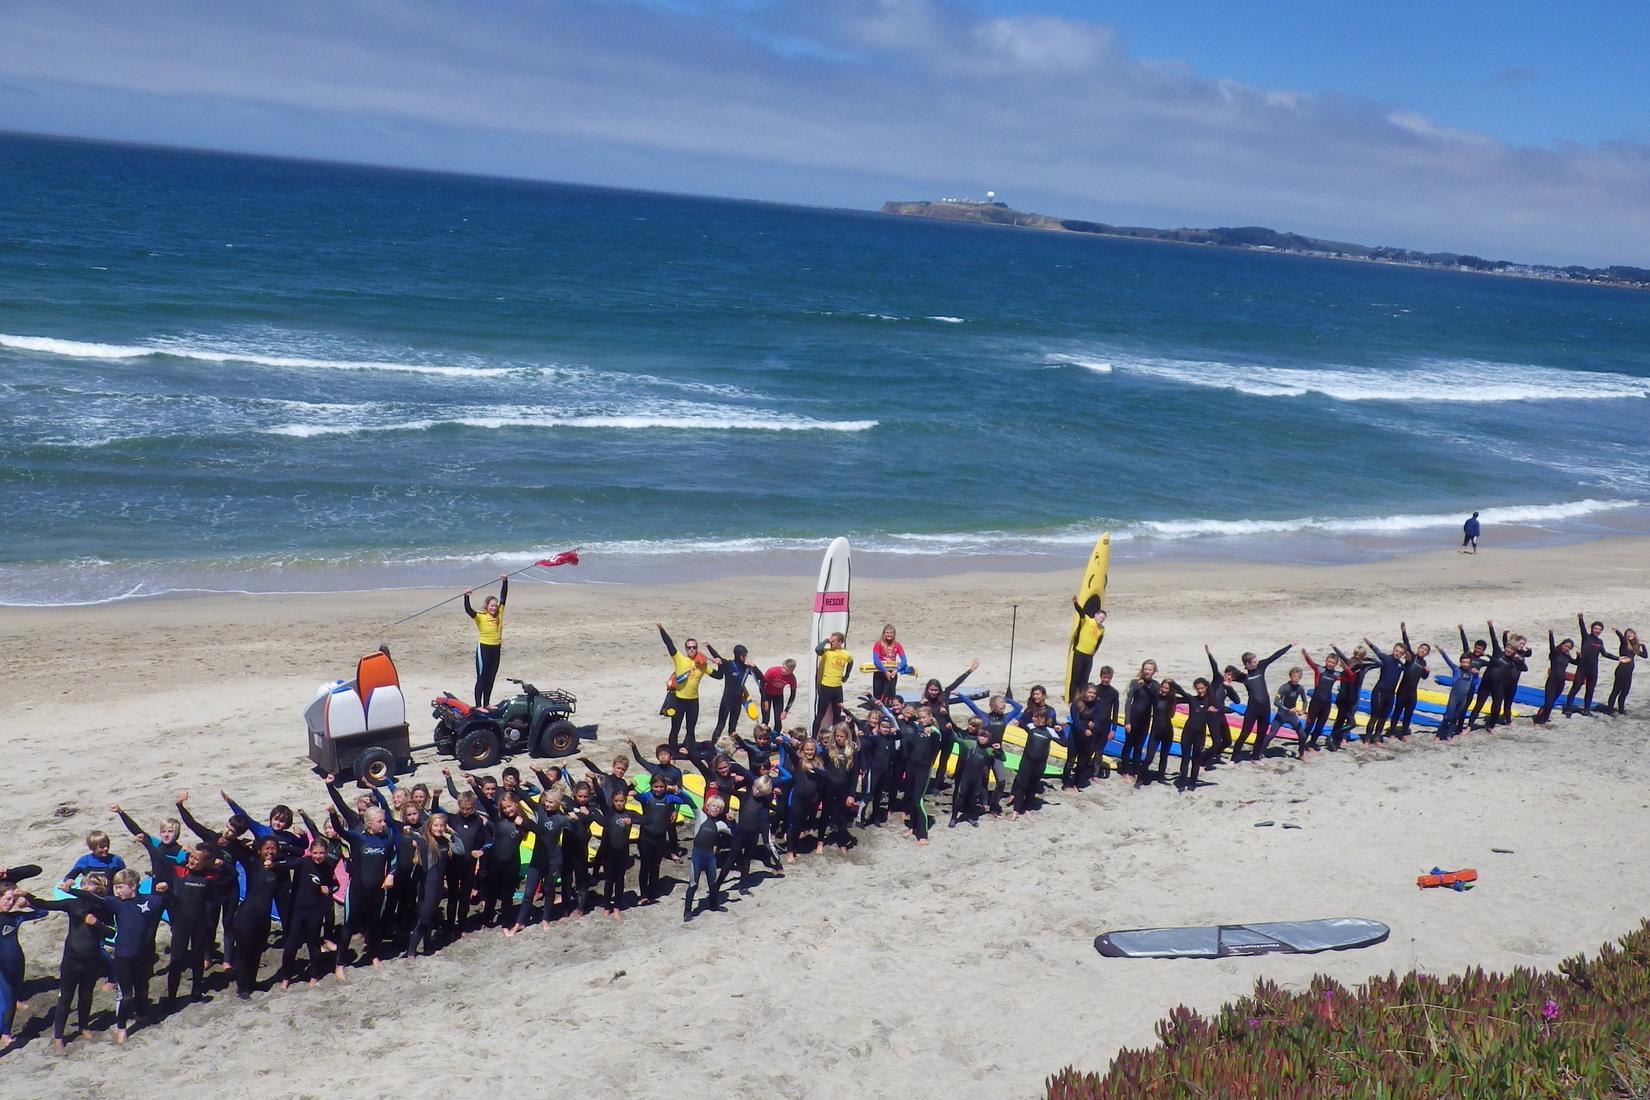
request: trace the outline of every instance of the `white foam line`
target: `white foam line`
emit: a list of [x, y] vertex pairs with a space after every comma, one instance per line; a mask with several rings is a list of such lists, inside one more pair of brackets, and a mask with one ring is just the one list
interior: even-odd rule
[[1532, 365], [1471, 360], [1425, 360], [1389, 369], [1328, 364], [1318, 367], [1286, 367], [1115, 354], [1049, 353], [1043, 359], [1051, 367], [1076, 366], [1101, 374], [1123, 373], [1147, 376], [1179, 384], [1233, 391], [1258, 397], [1302, 397], [1314, 393], [1344, 402], [1397, 402], [1490, 404], [1525, 401], [1642, 399], [1650, 396], [1650, 380], [1620, 373], [1549, 368]]
[[447, 425], [489, 429], [509, 428], [638, 429], [681, 431], [739, 430], [744, 431], [813, 431], [858, 432], [869, 430], [879, 425], [875, 420], [828, 422], [786, 417], [636, 416], [592, 416], [561, 417], [463, 417], [412, 420], [398, 423], [371, 425], [282, 425], [259, 430], [264, 434], [303, 438], [373, 432], [400, 432], [421, 431]]
[[292, 369], [395, 372], [468, 378], [505, 376], [523, 368], [499, 367], [463, 367], [370, 360], [336, 360], [274, 355], [165, 343], [138, 345], [118, 345], [38, 337], [0, 334], [0, 346], [73, 358], [108, 360], [125, 360], [154, 356], [164, 356], [216, 363], [240, 363]]

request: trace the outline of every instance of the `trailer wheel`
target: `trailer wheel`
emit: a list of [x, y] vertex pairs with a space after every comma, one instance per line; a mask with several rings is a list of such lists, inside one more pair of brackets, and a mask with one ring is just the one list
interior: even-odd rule
[[353, 766], [353, 770], [357, 778], [375, 787], [382, 786], [392, 778], [396, 770], [396, 760], [394, 754], [382, 747], [374, 746], [364, 750], [356, 756]]
[[454, 755], [464, 770], [473, 771], [492, 767], [501, 761], [502, 747], [498, 737], [491, 729], [479, 728], [463, 734], [456, 743]]
[[577, 728], [570, 720], [559, 719], [547, 724], [541, 736], [540, 743], [543, 755], [550, 757], [563, 757], [573, 754], [578, 747], [579, 737]]

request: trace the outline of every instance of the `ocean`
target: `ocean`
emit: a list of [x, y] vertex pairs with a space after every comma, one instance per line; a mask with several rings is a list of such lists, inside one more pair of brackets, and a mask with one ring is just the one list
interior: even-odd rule
[[936, 223], [865, 213], [12, 136], [0, 147], [0, 604], [81, 603], [182, 591], [309, 591], [467, 582], [578, 545], [586, 564], [554, 579], [586, 583], [804, 567], [835, 534], [853, 539], [860, 571], [1080, 563], [1099, 530], [1114, 531], [1120, 555], [1337, 561], [1455, 542], [1466, 512], [1483, 509], [1489, 546], [1650, 530], [1650, 295], [1631, 291], [1174, 245]]

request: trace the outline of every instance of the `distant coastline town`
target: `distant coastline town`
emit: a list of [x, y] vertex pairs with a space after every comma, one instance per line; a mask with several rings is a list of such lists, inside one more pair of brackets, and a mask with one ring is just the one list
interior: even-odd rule
[[1019, 228], [1212, 246], [1366, 262], [1650, 290], [1650, 269], [1619, 265], [1598, 268], [1518, 263], [1506, 260], [1488, 260], [1474, 255], [1443, 252], [1428, 253], [1388, 246], [1371, 246], [1319, 239], [1259, 226], [1163, 229], [1112, 225], [1084, 220], [1061, 218], [1015, 210], [989, 192], [986, 199], [946, 198], [935, 201], [888, 201], [880, 208], [883, 214]]

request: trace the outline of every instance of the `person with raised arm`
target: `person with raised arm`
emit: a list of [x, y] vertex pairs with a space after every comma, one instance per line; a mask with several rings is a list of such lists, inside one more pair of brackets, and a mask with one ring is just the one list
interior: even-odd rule
[[1616, 715], [1626, 715], [1625, 705], [1631, 686], [1636, 660], [1650, 658], [1650, 653], [1633, 628], [1615, 631], [1620, 646], [1610, 694], [1604, 708], [1605, 713]]
[[474, 698], [476, 707], [489, 707], [494, 684], [500, 665], [502, 646], [502, 616], [508, 592], [508, 575], [500, 575], [500, 595], [487, 597], [480, 612], [473, 609], [470, 599], [474, 589], [464, 591], [462, 607], [464, 615], [475, 624], [477, 632], [475, 659], [476, 675], [474, 687]]

